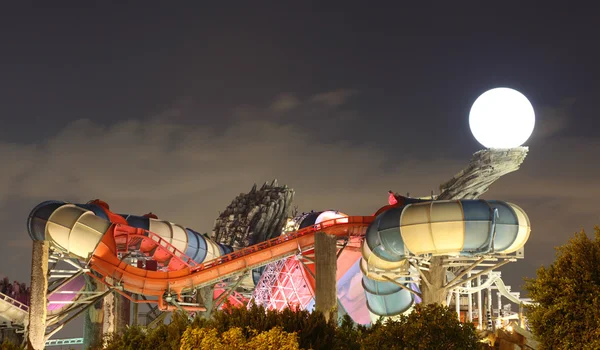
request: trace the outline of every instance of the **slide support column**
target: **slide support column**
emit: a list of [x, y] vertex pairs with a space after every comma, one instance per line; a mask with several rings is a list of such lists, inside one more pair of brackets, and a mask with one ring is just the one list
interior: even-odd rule
[[331, 316], [337, 317], [337, 283], [336, 279], [337, 269], [337, 237], [328, 235], [322, 231], [315, 234], [315, 249], [316, 289], [315, 293], [316, 309], [324, 313], [326, 319], [329, 320]]
[[47, 306], [48, 274], [49, 241], [41, 241], [33, 240], [31, 272], [30, 297], [28, 330], [27, 335], [27, 349], [34, 350], [43, 350], [45, 347], [45, 336], [46, 328]]

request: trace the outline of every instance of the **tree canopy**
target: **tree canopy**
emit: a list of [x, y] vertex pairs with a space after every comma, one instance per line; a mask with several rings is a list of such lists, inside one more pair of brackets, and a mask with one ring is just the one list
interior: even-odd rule
[[277, 349], [284, 350], [307, 349], [318, 350], [402, 349], [477, 349], [483, 346], [479, 341], [473, 324], [459, 322], [455, 312], [448, 307], [437, 304], [418, 305], [410, 315], [397, 317], [399, 319], [379, 322], [370, 327], [356, 325], [348, 315], [343, 316], [338, 324], [333, 316], [328, 322], [320, 311], [309, 312], [287, 309], [280, 311], [268, 311], [261, 307], [241, 308], [233, 308], [217, 311], [211, 319], [196, 318], [191, 323], [186, 314], [178, 312], [174, 313], [170, 324], [151, 329], [135, 326], [127, 328], [123, 333], [109, 336], [104, 349], [158, 350], [165, 349], [208, 349], [212, 350], [229, 349]]
[[595, 227], [594, 239], [587, 236], [583, 230], [575, 235], [567, 244], [557, 248], [556, 261], [547, 268], [542, 267], [537, 270], [537, 277], [526, 281], [526, 288], [537, 305], [530, 307], [527, 317], [529, 323], [541, 346], [546, 349], [600, 349], [600, 227]]
[[483, 344], [479, 341], [475, 328], [472, 323], [461, 323], [458, 319], [455, 311], [446, 306], [435, 304], [424, 305], [418, 304], [413, 312], [408, 315], [402, 315], [397, 320], [389, 319], [383, 323], [379, 322], [374, 324], [369, 333], [361, 343], [363, 349], [460, 349], [465, 350], [483, 348]]

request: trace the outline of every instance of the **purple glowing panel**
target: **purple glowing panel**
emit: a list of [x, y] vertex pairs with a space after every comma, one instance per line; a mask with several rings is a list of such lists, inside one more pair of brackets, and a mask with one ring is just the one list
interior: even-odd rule
[[[51, 302], [67, 302], [72, 301], [79, 297], [79, 294], [73, 293], [59, 293], [62, 292], [79, 292], [84, 288], [85, 284], [85, 278], [83, 275], [74, 279], [61, 287], [52, 293], [48, 295], [48, 300]], [[59, 310], [70, 304], [52, 304], [48, 303], [47, 310], [50, 312]]]
[[366, 303], [366, 299], [364, 290], [362, 286], [362, 273], [360, 269], [360, 257], [337, 282], [338, 298], [342, 305], [346, 311], [356, 323], [366, 325], [371, 323], [370, 316]]
[[[421, 291], [418, 285], [414, 283], [411, 283], [410, 286], [411, 289], [419, 293], [421, 293]], [[421, 297], [413, 295], [413, 298], [415, 302], [415, 304], [421, 303], [422, 301]]]

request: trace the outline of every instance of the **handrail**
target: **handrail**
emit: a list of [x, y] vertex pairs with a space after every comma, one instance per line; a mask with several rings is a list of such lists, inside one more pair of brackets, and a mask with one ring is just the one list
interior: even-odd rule
[[28, 312], [29, 310], [29, 306], [3, 293], [0, 293], [0, 298], [8, 303], [12, 304], [12, 305], [17, 307], [22, 310]]
[[[132, 238], [139, 238], [143, 241], [149, 240], [154, 244], [164, 249], [167, 253], [187, 267], [194, 267], [199, 264], [179, 250], [165, 239], [161, 236], [151, 231], [121, 224], [115, 224], [115, 241], [116, 243], [118, 238], [126, 237], [124, 243], [127, 249]], [[117, 244], [123, 244], [120, 242]]]
[[341, 226], [361, 225], [368, 224], [375, 219], [372, 217], [344, 217], [342, 218], [337, 218], [321, 222], [321, 223], [306, 227], [297, 231], [294, 231], [254, 245], [236, 251], [201, 264], [190, 269], [192, 273], [211, 268], [225, 263], [277, 245], [287, 241], [301, 237], [311, 233], [318, 232], [330, 227]]
[[[118, 276], [125, 289], [131, 292], [160, 297], [157, 300], [161, 310], [166, 310], [170, 307], [164, 304], [165, 300], [161, 296], [166, 292], [180, 294], [185, 288], [200, 288], [249, 271], [249, 270], [298, 253], [299, 250], [306, 249], [314, 245], [313, 235], [319, 231], [339, 238], [356, 237], [362, 237], [375, 218], [370, 216], [356, 217], [338, 218], [307, 227], [292, 233], [286, 234], [223, 256], [192, 268], [185, 269], [176, 274], [171, 274], [165, 271], [150, 274], [140, 275], [135, 266], [121, 264], [112, 247], [115, 241], [114, 235], [106, 235], [102, 243], [94, 252], [90, 266], [92, 270], [103, 276]], [[124, 230], [130, 229], [135, 234], [135, 228], [125, 226]], [[145, 232], [140, 228], [138, 232]]]
[[[150, 231], [145, 230], [149, 237], [151, 237], [153, 241], [158, 243], [163, 248], [174, 257], [175, 257], [188, 267], [199, 265], [190, 257], [189, 257], [184, 253], [179, 250], [165, 239], [161, 236], [157, 234]], [[164, 241], [164, 246], [160, 243]], [[157, 241], [153, 238], [158, 238], [158, 241]]]
[[65, 339], [50, 339], [45, 342], [45, 346], [48, 347], [55, 346], [72, 345], [76, 345], [83, 344], [83, 338], [69, 338]]
[[363, 225], [372, 222], [373, 217], [362, 217], [345, 217], [332, 219], [295, 231], [274, 238], [233, 252], [219, 257], [210, 261], [199, 264], [171, 244], [161, 236], [150, 231], [121, 224], [115, 224], [115, 241], [125, 236], [125, 242], [119, 242], [119, 244], [124, 244], [127, 250], [131, 238], [137, 237], [143, 240], [150, 240], [155, 244], [166, 250], [168, 254], [180, 261], [183, 265], [191, 269], [192, 273], [211, 268], [241, 257], [275, 246], [289, 240], [295, 239], [330, 227], [346, 225], [354, 225], [358, 224]]

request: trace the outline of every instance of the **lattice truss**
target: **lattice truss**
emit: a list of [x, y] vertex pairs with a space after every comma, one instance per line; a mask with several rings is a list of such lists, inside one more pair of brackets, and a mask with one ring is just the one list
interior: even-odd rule
[[296, 257], [292, 257], [267, 265], [259, 284], [256, 288], [253, 299], [254, 303], [262, 306], [268, 309], [280, 311], [286, 308], [297, 308], [304, 310], [310, 303], [314, 297], [314, 295], [305, 277], [302, 265]]

